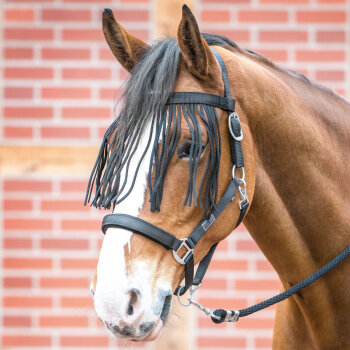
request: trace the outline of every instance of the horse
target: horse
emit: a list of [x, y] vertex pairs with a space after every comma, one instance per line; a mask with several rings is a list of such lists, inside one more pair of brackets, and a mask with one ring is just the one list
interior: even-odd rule
[[[188, 7], [184, 5], [176, 39], [166, 38], [150, 46], [125, 30], [108, 9], [103, 12], [103, 32], [111, 51], [122, 66], [131, 73], [125, 87], [122, 111], [107, 133], [88, 186], [87, 202], [95, 189], [95, 196], [91, 204], [97, 207], [113, 208], [113, 215], [125, 216], [131, 226], [107, 226], [96, 271], [91, 287], [96, 313], [109, 330], [118, 337], [136, 341], [152, 341], [160, 334], [169, 314], [174, 290], [179, 296], [189, 286], [177, 288], [187, 274], [183, 261], [193, 252], [193, 266], [204, 260], [211, 248], [229, 235], [242, 217], [242, 197], [249, 205], [243, 223], [277, 273], [284, 288], [288, 288], [320, 268], [348, 245], [350, 234], [350, 104], [344, 98], [300, 74], [280, 67], [258, 53], [240, 48], [236, 43], [223, 36], [200, 33], [196, 19]], [[273, 349], [350, 349], [350, 325], [348, 319], [350, 305], [350, 260], [347, 259], [325, 276], [278, 305], [274, 324]], [[183, 93], [214, 95], [221, 97], [227, 95], [227, 88], [236, 102], [234, 115], [239, 116], [242, 137], [239, 141], [245, 168], [238, 169], [232, 162], [230, 137], [233, 133], [227, 125], [229, 108], [203, 107], [199, 101], [188, 101], [187, 107], [168, 104], [174, 94]], [[240, 178], [237, 186], [239, 195], [232, 197], [215, 221], [209, 221], [233, 179]], [[204, 219], [208, 224], [205, 233], [192, 250], [183, 243]], [[173, 255], [163, 240], [172, 237], [181, 244]], [[159, 239], [143, 234], [143, 224], [158, 233]]]

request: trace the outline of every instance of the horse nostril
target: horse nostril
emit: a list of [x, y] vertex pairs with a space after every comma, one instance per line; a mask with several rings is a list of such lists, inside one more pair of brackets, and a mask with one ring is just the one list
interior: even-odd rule
[[131, 289], [129, 292], [130, 298], [127, 310], [127, 314], [131, 316], [133, 315], [134, 311], [134, 307], [137, 302], [139, 297], [140, 291], [136, 289]]

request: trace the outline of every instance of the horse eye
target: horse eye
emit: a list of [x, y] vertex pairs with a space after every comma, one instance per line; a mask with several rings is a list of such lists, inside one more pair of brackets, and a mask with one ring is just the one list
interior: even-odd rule
[[[189, 157], [191, 150], [191, 141], [184, 141], [178, 146], [177, 150], [177, 154], [179, 159], [189, 158]], [[200, 154], [202, 154], [206, 146], [205, 144], [202, 144], [202, 148], [200, 152]]]

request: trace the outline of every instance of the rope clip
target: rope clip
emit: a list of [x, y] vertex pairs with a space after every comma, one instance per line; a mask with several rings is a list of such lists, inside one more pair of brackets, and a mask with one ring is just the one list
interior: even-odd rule
[[195, 287], [196, 288], [191, 288], [194, 286], [191, 286], [189, 290], [190, 296], [191, 297], [187, 297], [187, 301], [189, 302], [185, 303], [183, 302], [180, 297], [180, 293], [183, 287], [185, 286], [183, 286], [178, 290], [177, 295], [179, 301], [181, 305], [187, 307], [191, 305], [191, 304], [195, 306], [202, 311], [208, 316], [217, 320], [220, 320], [220, 317], [214, 314], [212, 310], [203, 306], [198, 302], [194, 299], [194, 293], [200, 288], [201, 284], [200, 284]]

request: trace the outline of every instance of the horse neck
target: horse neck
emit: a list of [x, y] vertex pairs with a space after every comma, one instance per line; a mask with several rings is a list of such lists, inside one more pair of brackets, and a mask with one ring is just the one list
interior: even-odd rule
[[[350, 232], [349, 204], [350, 194], [349, 166], [347, 158], [350, 147], [350, 125], [345, 120], [345, 116], [350, 114], [350, 105], [344, 100], [275, 68], [240, 57], [240, 61], [231, 64], [230, 77], [234, 83], [233, 92], [238, 103], [238, 111], [247, 123], [254, 142], [256, 163], [256, 181], [254, 197], [245, 221], [246, 227], [277, 272], [286, 288], [300, 281], [318, 269], [334, 257], [348, 245]], [[328, 290], [332, 275], [318, 284]], [[322, 304], [321, 297], [316, 299]]]

